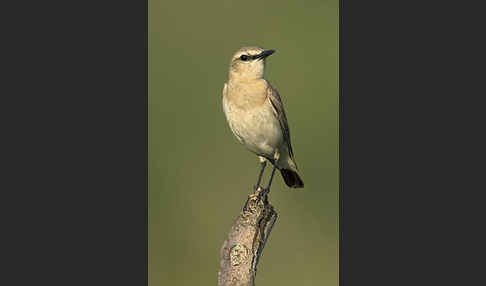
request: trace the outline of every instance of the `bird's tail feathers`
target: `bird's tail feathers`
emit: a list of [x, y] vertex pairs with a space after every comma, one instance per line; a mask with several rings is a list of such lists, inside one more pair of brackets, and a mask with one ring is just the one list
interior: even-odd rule
[[304, 184], [298, 173], [289, 169], [282, 169], [284, 168], [280, 169], [281, 174], [287, 186], [288, 186], [291, 188], [303, 188], [304, 186]]

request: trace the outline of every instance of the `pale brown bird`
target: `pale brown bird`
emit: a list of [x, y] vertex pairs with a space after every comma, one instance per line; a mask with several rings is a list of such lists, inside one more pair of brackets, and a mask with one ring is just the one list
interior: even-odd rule
[[229, 81], [223, 85], [223, 109], [231, 130], [240, 143], [260, 157], [261, 167], [255, 188], [259, 187], [267, 159], [274, 165], [268, 185], [265, 190], [269, 191], [276, 168], [279, 169], [286, 185], [292, 188], [302, 188], [304, 184], [297, 172], [297, 167], [292, 149], [288, 124], [282, 101], [277, 91], [264, 77], [265, 61], [267, 57], [273, 54], [275, 50], [267, 50], [254, 46], [240, 48], [231, 58], [229, 69]]

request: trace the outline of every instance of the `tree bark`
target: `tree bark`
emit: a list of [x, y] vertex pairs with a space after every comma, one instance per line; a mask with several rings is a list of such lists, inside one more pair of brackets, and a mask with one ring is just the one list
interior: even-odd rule
[[277, 218], [277, 214], [272, 205], [268, 203], [268, 198], [267, 194], [262, 194], [262, 189], [258, 188], [254, 193], [249, 196], [244, 206], [242, 211], [232, 226], [227, 238], [223, 244], [220, 253], [220, 267], [218, 275], [218, 286], [255, 286], [256, 268], [266, 242]]

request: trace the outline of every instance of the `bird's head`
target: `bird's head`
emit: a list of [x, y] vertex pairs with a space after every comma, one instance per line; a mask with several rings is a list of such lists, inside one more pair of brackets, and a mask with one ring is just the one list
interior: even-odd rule
[[269, 56], [275, 52], [275, 50], [265, 50], [262, 48], [255, 46], [248, 47], [243, 47], [238, 50], [231, 58], [229, 75], [231, 79], [240, 79], [244, 80], [259, 79], [263, 78], [265, 65], [265, 59]]

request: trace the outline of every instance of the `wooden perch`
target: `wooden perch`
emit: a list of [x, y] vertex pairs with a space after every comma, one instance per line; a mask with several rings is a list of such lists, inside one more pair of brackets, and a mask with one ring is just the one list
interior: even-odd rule
[[272, 205], [268, 201], [268, 196], [262, 194], [262, 189], [258, 188], [254, 193], [249, 196], [242, 211], [232, 226], [227, 238], [223, 244], [220, 253], [220, 267], [218, 275], [218, 286], [255, 286], [256, 268], [266, 242], [274, 224], [277, 218], [277, 214]]

